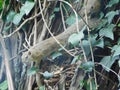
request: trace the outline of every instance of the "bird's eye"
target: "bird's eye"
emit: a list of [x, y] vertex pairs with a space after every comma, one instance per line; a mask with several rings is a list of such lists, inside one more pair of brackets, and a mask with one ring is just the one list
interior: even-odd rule
[[95, 8], [93, 7], [92, 5], [91, 9]]
[[31, 52], [28, 52], [28, 55], [31, 55]]

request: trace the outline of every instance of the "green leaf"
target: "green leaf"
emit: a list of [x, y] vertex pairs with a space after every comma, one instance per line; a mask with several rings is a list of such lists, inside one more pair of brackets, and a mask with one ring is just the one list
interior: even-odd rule
[[115, 59], [111, 56], [106, 56], [100, 61], [102, 62], [100, 62], [105, 70], [109, 72], [111, 67], [115, 61], [117, 59]]
[[82, 45], [84, 49], [86, 55], [87, 57], [90, 53], [90, 45], [88, 40], [83, 40], [82, 43]]
[[39, 69], [38, 68], [33, 66], [33, 67], [30, 68], [27, 73], [28, 76], [36, 74], [36, 73]]
[[91, 42], [93, 48], [96, 44], [96, 35], [94, 35], [90, 37], [90, 41], [89, 43], [89, 40], [82, 40], [82, 45], [84, 49], [86, 56], [89, 56], [90, 52], [90, 43]]
[[116, 26], [120, 27], [120, 23]]
[[99, 36], [104, 36], [113, 40], [114, 40], [113, 29], [115, 26], [114, 24], [111, 24], [105, 27], [106, 28], [101, 29], [99, 33], [101, 35]]
[[50, 20], [52, 20], [55, 16], [55, 14], [53, 14], [50, 16]]
[[81, 1], [79, 0], [75, 0], [74, 4], [75, 3], [77, 3]]
[[113, 57], [120, 55], [120, 45], [115, 45], [114, 47], [113, 45], [112, 52], [114, 52]]
[[97, 28], [98, 30], [104, 27], [107, 23], [108, 22], [107, 19], [103, 19], [100, 24], [99, 24]]
[[56, 52], [51, 55], [53, 60], [59, 56], [61, 56], [63, 54], [59, 52]]
[[94, 62], [90, 61], [87, 62], [83, 63], [82, 63], [80, 67], [82, 68], [87, 72], [91, 72], [94, 66]]
[[6, 20], [7, 22], [11, 22], [13, 19], [16, 13], [14, 11], [10, 11], [7, 16]]
[[69, 37], [68, 42], [75, 46], [79, 44], [80, 40], [84, 37], [83, 31], [78, 32], [80, 33], [75, 33], [73, 34]]
[[0, 90], [7, 90], [8, 88], [8, 84], [6, 79], [5, 82], [4, 80], [1, 84], [0, 82]]
[[84, 81], [82, 80], [79, 81], [80, 85], [79, 83], [80, 87], [81, 88], [82, 88], [84, 84]]
[[92, 35], [88, 38], [90, 38], [90, 42], [91, 42], [93, 48], [95, 46], [97, 42], [96, 39], [98, 35], [96, 34], [94, 35]]
[[71, 64], [75, 64], [75, 63], [79, 58], [79, 56], [75, 56], [77, 57], [74, 57], [71, 63]]
[[26, 1], [24, 5], [21, 7], [20, 12], [24, 12], [27, 16], [28, 15], [34, 6], [35, 4], [35, 2], [27, 1]]
[[3, 0], [0, 0], [0, 9], [1, 11], [3, 7], [2, 6], [3, 4]]
[[41, 86], [40, 85], [39, 90], [45, 90], [45, 86]]
[[50, 72], [46, 71], [43, 73], [43, 76], [47, 79], [51, 78], [55, 75], [52, 73], [48, 73]]
[[100, 12], [100, 18], [98, 19], [102, 19], [104, 17], [104, 13], [102, 12]]
[[92, 82], [92, 90], [97, 90], [96, 87], [97, 87], [95, 83], [95, 81], [92, 77], [91, 84]]
[[[69, 26], [75, 23], [76, 21], [76, 17], [73, 13], [71, 16], [67, 18], [66, 22]], [[77, 19], [80, 19], [79, 15]]]
[[118, 38], [117, 44], [120, 45], [120, 38]]
[[55, 9], [54, 7], [54, 12], [59, 12], [60, 10], [59, 6], [58, 8], [57, 6]]
[[120, 59], [118, 62], [119, 67], [120, 69]]
[[19, 13], [15, 15], [13, 19], [13, 23], [16, 25], [19, 25], [20, 21], [21, 21], [24, 14], [25, 13]]
[[105, 17], [107, 17], [109, 25], [111, 23], [114, 17], [114, 16], [119, 14], [118, 10], [116, 11], [111, 11], [107, 13]]
[[95, 43], [95, 46], [102, 48], [104, 48], [104, 42], [103, 38], [99, 40]]
[[84, 85], [86, 89], [87, 90], [96, 90], [96, 87], [98, 86], [96, 86], [94, 78], [90, 77], [90, 79], [89, 77], [87, 81], [84, 81]]
[[119, 0], [110, 0], [107, 6], [106, 5], [106, 9], [107, 7], [111, 7], [115, 4], [119, 3]]

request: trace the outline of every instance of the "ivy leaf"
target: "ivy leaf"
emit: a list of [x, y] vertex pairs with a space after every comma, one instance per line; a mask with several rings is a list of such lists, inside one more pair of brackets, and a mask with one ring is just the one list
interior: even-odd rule
[[90, 41], [89, 43], [89, 40], [82, 40], [82, 45], [84, 49], [86, 55], [87, 57], [90, 53], [90, 43], [91, 41], [92, 47], [96, 46], [96, 35], [90, 37]]
[[120, 55], [120, 46], [119, 45], [115, 45], [114, 47], [113, 45], [112, 52], [114, 52], [113, 57]]
[[61, 56], [63, 54], [59, 52], [56, 52], [52, 54], [52, 58], [53, 60], [59, 56]]
[[77, 3], [81, 1], [79, 0], [75, 0], [74, 4], [75, 3]]
[[111, 23], [114, 17], [114, 16], [119, 14], [118, 10], [116, 11], [112, 11], [107, 13], [105, 17], [107, 17], [109, 25]]
[[8, 22], [12, 21], [16, 13], [14, 11], [10, 11], [7, 16], [6, 21]]
[[47, 79], [51, 78], [55, 75], [52, 73], [48, 73], [50, 72], [46, 71], [43, 73], [43, 76]]
[[116, 26], [120, 27], [120, 23]]
[[40, 85], [39, 90], [45, 90], [45, 86], [41, 86]]
[[107, 6], [106, 5], [106, 9], [108, 7], [114, 6], [112, 5], [119, 3], [119, 0], [110, 0]]
[[27, 1], [26, 1], [24, 5], [21, 7], [20, 12], [24, 12], [27, 16], [28, 15], [34, 6], [35, 4], [35, 2]]
[[20, 21], [21, 21], [24, 14], [25, 13], [20, 12], [22, 13], [18, 13], [14, 16], [13, 21], [13, 22], [15, 25], [19, 25]]
[[33, 66], [33, 67], [30, 68], [27, 73], [28, 75], [28, 76], [36, 74], [36, 73], [39, 69], [38, 68]]
[[55, 9], [54, 7], [54, 12], [59, 12], [60, 10], [59, 6], [58, 8], [57, 6]]
[[98, 30], [105, 26], [107, 23], [108, 22], [107, 19], [103, 19], [101, 23], [99, 24], [97, 28]]
[[99, 33], [101, 35], [99, 36], [104, 36], [113, 40], [114, 40], [113, 29], [115, 26], [114, 24], [111, 24], [105, 27], [106, 28], [101, 29]]
[[84, 80], [84, 85], [86, 89], [86, 90], [90, 90], [91, 86], [92, 88], [92, 90], [96, 90], [96, 87], [98, 86], [96, 86], [94, 78], [88, 78], [88, 80]]
[[80, 40], [84, 37], [83, 31], [78, 32], [80, 33], [75, 33], [73, 34], [69, 37], [68, 42], [75, 46], [79, 44]]
[[120, 59], [118, 62], [119, 68], [120, 66]]
[[82, 63], [80, 67], [82, 68], [87, 72], [91, 72], [94, 66], [94, 62], [90, 61], [87, 62], [83, 63]]
[[84, 50], [87, 57], [90, 53], [90, 48], [89, 41], [85, 40], [83, 40], [82, 43], [82, 45], [84, 49]]
[[96, 87], [97, 87], [95, 83], [95, 79], [92, 78], [91, 82], [92, 84], [92, 90], [97, 90]]
[[50, 16], [50, 20], [52, 20], [55, 16], [55, 14], [53, 14]]
[[79, 56], [75, 56], [72, 61], [71, 64], [75, 64], [75, 63], [79, 58]]
[[120, 45], [120, 38], [118, 38], [117, 44]]
[[95, 46], [102, 48], [104, 48], [104, 42], [103, 38], [99, 40], [95, 43]]
[[4, 80], [1, 84], [0, 82], [0, 90], [7, 90], [8, 88], [8, 84], [6, 79], [5, 82]]
[[100, 61], [102, 62], [100, 62], [105, 70], [109, 72], [111, 67], [115, 61], [116, 59], [114, 57], [110, 56], [106, 56]]
[[[71, 16], [67, 18], [66, 22], [69, 26], [75, 23], [76, 21], [76, 17], [73, 13]], [[78, 18], [79, 19], [80, 19], [79, 15]]]

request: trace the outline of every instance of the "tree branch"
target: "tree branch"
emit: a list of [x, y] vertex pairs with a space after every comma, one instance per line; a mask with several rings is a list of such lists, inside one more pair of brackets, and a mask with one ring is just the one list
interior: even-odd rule
[[[40, 62], [42, 58], [50, 54], [60, 48], [59, 44], [57, 44], [57, 43], [52, 37], [50, 38], [40, 42], [37, 44], [31, 47], [27, 52], [23, 53], [22, 58], [23, 62], [30, 61]], [[77, 30], [76, 24], [74, 24], [67, 28], [67, 30], [60, 34], [56, 36], [56, 39], [63, 45], [65, 45], [66, 44], [68, 39], [70, 35], [77, 32], [76, 28]], [[101, 20], [95, 18], [93, 19], [89, 19], [88, 21], [89, 27], [93, 28], [97, 26]], [[85, 24], [81, 19], [79, 22], [79, 30], [81, 30]]]

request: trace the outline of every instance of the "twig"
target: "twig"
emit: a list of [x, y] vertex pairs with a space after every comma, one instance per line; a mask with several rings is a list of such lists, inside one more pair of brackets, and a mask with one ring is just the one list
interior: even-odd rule
[[113, 70], [104, 65], [100, 63], [95, 62], [97, 63], [94, 64], [100, 65], [105, 68], [109, 70], [115, 74], [118, 78], [118, 80], [120, 80], [120, 76]]
[[62, 21], [63, 25], [65, 31], [66, 29], [65, 22], [63, 12], [62, 7], [62, 3], [60, 3], [60, 8], [62, 19]]
[[14, 90], [14, 86], [11, 73], [9, 62], [8, 58], [8, 54], [7, 50], [5, 46], [6, 46], [3, 38], [1, 34], [0, 35], [0, 39], [3, 50], [4, 56], [4, 61], [6, 69], [7, 78], [8, 84], [8, 89], [10, 90]]
[[41, 14], [42, 11], [39, 12], [39, 13], [27, 19], [21, 24], [20, 25], [15, 31], [10, 34], [6, 36], [3, 37], [5, 38], [9, 37], [13, 35], [21, 29], [23, 25], [27, 23], [29, 21], [37, 17]]
[[71, 4], [66, 1], [62, 0], [57, 0], [64, 3], [68, 5], [69, 7], [70, 5], [70, 7], [73, 11], [75, 15], [76, 19], [76, 22], [77, 32], [79, 32], [78, 19], [78, 15], [74, 8], [73, 8]]
[[[45, 20], [43, 13], [41, 13], [41, 15], [46, 27], [53, 38], [60, 46], [61, 47], [70, 55], [74, 57], [74, 55], [72, 54], [60, 43], [52, 33], [49, 28]], [[43, 11], [41, 4], [41, 1], [39, 0], [39, 6], [41, 11]]]
[[[33, 45], [34, 45], [38, 42], [36, 41], [37, 39], [37, 18], [34, 18], [34, 24], [35, 22], [34, 27], [34, 40]], [[35, 16], [37, 13], [37, 8], [35, 4]]]
[[[88, 37], [89, 42], [90, 46], [90, 50], [93, 63], [94, 61], [94, 57], [92, 47], [91, 38], [90, 33], [90, 29], [87, 25]], [[88, 19], [87, 14], [86, 7], [85, 5], [85, 14], [86, 22], [88, 25]], [[94, 75], [96, 87], [96, 90], [98, 89], [97, 84], [96, 74], [94, 70]], [[88, 0], [86, 2], [86, 6], [87, 4]]]

